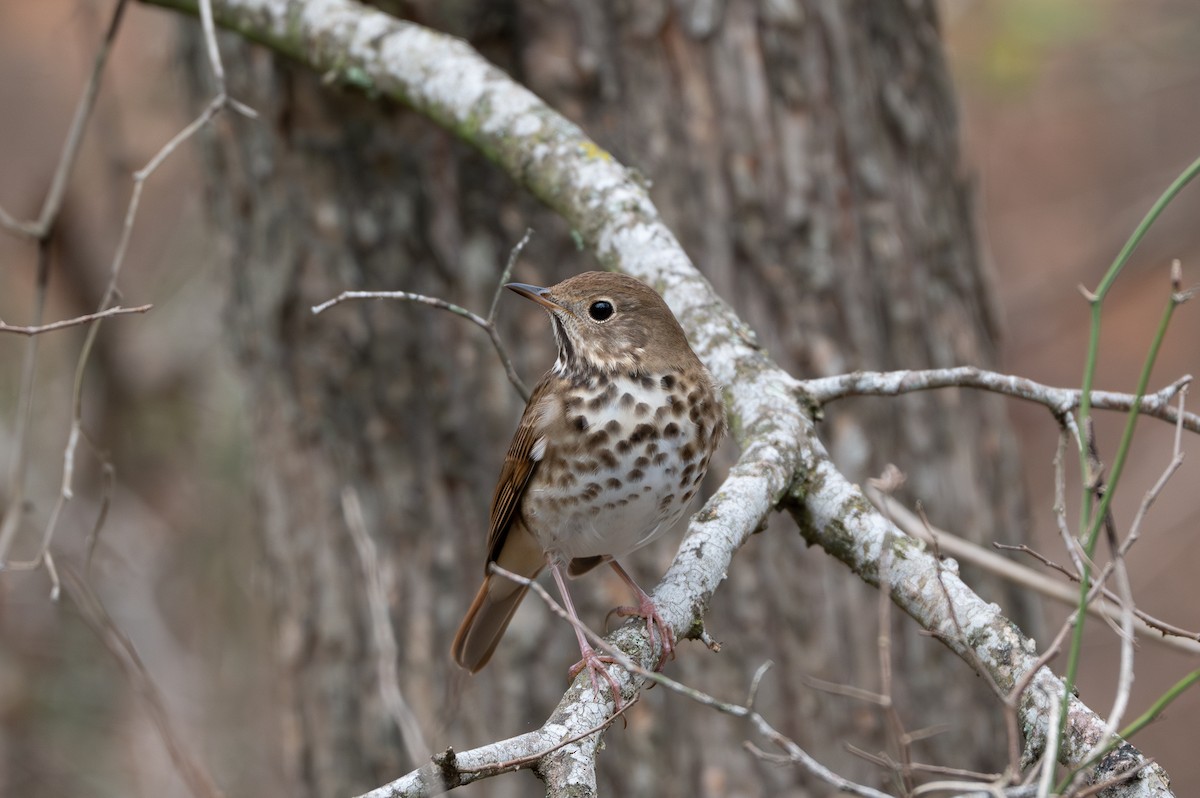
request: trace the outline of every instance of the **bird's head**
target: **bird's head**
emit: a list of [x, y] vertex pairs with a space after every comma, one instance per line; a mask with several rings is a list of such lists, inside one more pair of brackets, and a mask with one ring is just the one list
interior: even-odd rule
[[566, 375], [597, 371], [612, 373], [620, 371], [658, 373], [678, 368], [695, 357], [678, 322], [660, 295], [647, 285], [627, 275], [609, 272], [585, 272], [548, 288], [509, 282], [507, 288], [543, 306], [550, 315], [559, 352], [554, 371]]

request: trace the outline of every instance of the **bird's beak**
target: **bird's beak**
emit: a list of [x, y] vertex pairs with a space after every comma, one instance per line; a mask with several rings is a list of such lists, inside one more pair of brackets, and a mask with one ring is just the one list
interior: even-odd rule
[[551, 311], [560, 310], [566, 310], [563, 306], [549, 298], [549, 289], [521, 283], [507, 283], [505, 287], [522, 296], [541, 305]]

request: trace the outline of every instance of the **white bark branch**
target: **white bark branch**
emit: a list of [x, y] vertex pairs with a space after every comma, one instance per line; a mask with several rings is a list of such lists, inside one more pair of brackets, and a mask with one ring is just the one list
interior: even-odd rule
[[[330, 78], [404, 103], [482, 151], [515, 180], [565, 218], [604, 265], [642, 278], [661, 292], [686, 329], [694, 347], [722, 385], [741, 455], [722, 486], [693, 519], [677, 557], [653, 596], [667, 622], [680, 636], [698, 635], [706, 607], [738, 547], [780, 506], [792, 511], [805, 538], [842, 560], [867, 582], [878, 584], [879, 565], [888, 547], [903, 553], [891, 560], [891, 598], [926, 629], [938, 632], [967, 662], [980, 661], [998, 684], [1011, 687], [1036, 661], [1035, 644], [952, 573], [937, 579], [938, 565], [921, 544], [899, 533], [833, 465], [808, 419], [799, 382], [778, 368], [757, 346], [753, 333], [712, 290], [659, 217], [641, 180], [541, 100], [458, 39], [399, 20], [350, 0], [213, 0], [216, 21], [301, 62]], [[475, 769], [517, 760], [599, 725], [611, 709], [597, 701], [586, 675], [580, 675], [542, 729], [480, 749], [434, 762], [448, 788], [464, 782]], [[595, 794], [595, 755], [601, 735], [597, 733], [541, 758], [534, 767], [554, 796]], [[1027, 761], [1039, 756], [1062, 682], [1042, 668], [1021, 703], [1019, 716], [1028, 741]], [[1062, 762], [1079, 765], [1104, 727], [1103, 720], [1077, 700], [1072, 702]], [[649, 668], [658, 658], [641, 624], [620, 628], [610, 639], [636, 661]], [[1165, 773], [1152, 763], [1109, 795], [1170, 796]], [[430, 794], [429, 782], [418, 771], [371, 793], [373, 797]], [[628, 703], [641, 687], [641, 680], [617, 668], [612, 670]], [[1116, 768], [1145, 758], [1129, 745]], [[195, 12], [194, 1], [152, 0]], [[1097, 768], [1096, 780], [1111, 771]]]
[[[911, 392], [953, 387], [967, 387], [990, 391], [1044, 405], [1057, 416], [1062, 416], [1079, 408], [1082, 391], [1045, 385], [1028, 379], [967, 366], [953, 368], [883, 372], [858, 372], [804, 381], [804, 388], [814, 402], [821, 404], [837, 399], [852, 396], [893, 396]], [[1184, 393], [1193, 378], [1188, 374], [1157, 392], [1138, 398], [1132, 394], [1104, 391], [1091, 391], [1092, 408], [1126, 412], [1138, 402], [1139, 413], [1179, 425], [1192, 432], [1200, 433], [1200, 414], [1186, 412], [1171, 403], [1178, 394]]]

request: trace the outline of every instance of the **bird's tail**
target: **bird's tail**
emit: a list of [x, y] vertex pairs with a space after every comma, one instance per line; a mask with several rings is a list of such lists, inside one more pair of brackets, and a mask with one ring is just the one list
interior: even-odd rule
[[[487, 664], [529, 587], [497, 574], [488, 574], [479, 590], [455, 636], [451, 651], [457, 664], [474, 674]], [[497, 564], [508, 570], [531, 579], [538, 575], [545, 563], [541, 550], [526, 531], [513, 528], [499, 553]]]

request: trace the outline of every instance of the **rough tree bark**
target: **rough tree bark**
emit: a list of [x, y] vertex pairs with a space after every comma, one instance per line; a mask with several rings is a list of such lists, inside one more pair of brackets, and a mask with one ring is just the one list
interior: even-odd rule
[[[344, 289], [404, 288], [486, 310], [507, 250], [528, 224], [538, 231], [517, 274], [544, 283], [596, 265], [576, 249], [563, 223], [533, 203], [479, 155], [404, 109], [322, 85], [321, 78], [233, 37], [223, 38], [232, 93], [261, 111], [263, 122], [224, 121], [210, 143], [209, 196], [222, 256], [230, 262], [229, 330], [244, 371], [258, 457], [263, 540], [287, 699], [284, 742], [292, 793], [341, 795], [388, 780], [410, 767], [377, 697], [361, 572], [338, 505], [342, 485], [358, 488], [382, 557], [401, 654], [401, 687], [423, 722], [431, 748], [471, 746], [539, 725], [565, 686], [573, 635], [537, 605], [523, 611], [489, 668], [468, 684], [444, 654], [480, 573], [487, 501], [503, 449], [521, 407], [479, 331], [450, 316], [415, 306], [362, 304], [311, 318], [307, 307]], [[969, 188], [959, 169], [953, 102], [931, 3], [814, 2], [790, 3], [405, 3], [387, 9], [464, 37], [653, 182], [653, 199], [696, 263], [759, 333], [777, 360], [797, 374], [816, 376], [855, 369], [995, 364], [997, 324], [972, 227]], [[686, 645], [671, 674], [719, 695], [740, 698], [755, 667], [768, 656], [780, 665], [760, 700], [779, 706], [778, 727], [843, 774], [870, 781], [874, 769], [844, 754], [843, 740], [871, 750], [883, 748], [883, 718], [869, 708], [814, 693], [795, 678], [801, 673], [877, 688], [876, 595], [784, 525], [745, 548], [714, 602], [708, 629], [726, 644], [719, 657]], [[933, 521], [981, 539], [1014, 541], [1022, 529], [1023, 499], [1007, 424], [997, 399], [970, 393], [936, 393], [895, 400], [863, 400], [829, 415], [822, 429], [845, 474], [861, 480], [893, 461], [909, 474], [908, 495], [922, 499]], [[801, 774], [758, 764], [740, 749], [745, 728], [668, 697], [651, 694], [625, 730], [610, 734], [601, 780], [608, 794], [703, 795], [807, 794]], [[894, 647], [897, 700], [912, 728], [946, 722], [952, 731], [922, 744], [921, 757], [962, 767], [998, 768], [1004, 759], [994, 705], [972, 675], [935, 643], [901, 623]], [[552, 358], [543, 319], [524, 308], [502, 310], [506, 335], [523, 373], [533, 378]], [[624, 600], [620, 585], [595, 576], [577, 587], [586, 617], [600, 627], [604, 609]], [[972, 584], [1031, 630], [1022, 598], [973, 577]], [[636, 558], [633, 568], [651, 584], [672, 554], [670, 544]], [[487, 794], [526, 794], [535, 788], [521, 774], [488, 783]], [[190, 67], [198, 77], [206, 69], [198, 52]]]

